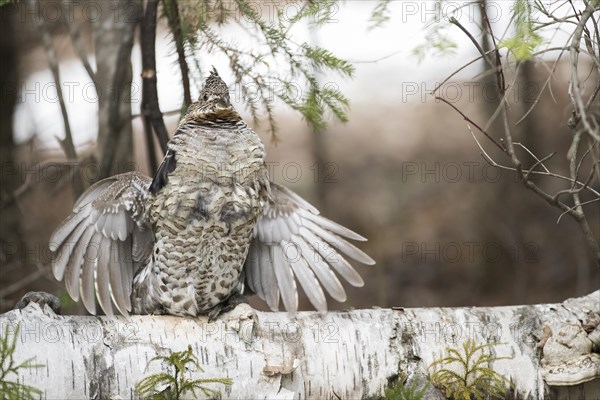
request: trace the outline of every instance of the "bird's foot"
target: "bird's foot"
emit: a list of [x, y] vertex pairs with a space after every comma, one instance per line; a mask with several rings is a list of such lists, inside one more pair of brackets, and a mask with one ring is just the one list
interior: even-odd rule
[[222, 314], [233, 310], [239, 305], [244, 303], [248, 303], [247, 297], [242, 294], [236, 293], [228, 298], [228, 299], [212, 308], [208, 313], [209, 323], [214, 321]]
[[38, 304], [43, 311], [44, 305], [48, 305], [54, 312], [55, 314], [60, 315], [60, 300], [54, 295], [45, 292], [39, 291], [31, 291], [24, 295], [15, 306], [15, 308], [20, 310], [26, 307], [29, 303], [33, 302]]

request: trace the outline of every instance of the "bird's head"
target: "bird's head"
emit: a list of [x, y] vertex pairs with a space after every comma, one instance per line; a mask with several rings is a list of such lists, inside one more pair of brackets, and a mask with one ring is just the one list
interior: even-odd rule
[[208, 77], [197, 101], [191, 104], [186, 115], [185, 119], [198, 122], [224, 120], [239, 120], [240, 117], [231, 104], [229, 90], [225, 83], [218, 74], [217, 70], [214, 66]]

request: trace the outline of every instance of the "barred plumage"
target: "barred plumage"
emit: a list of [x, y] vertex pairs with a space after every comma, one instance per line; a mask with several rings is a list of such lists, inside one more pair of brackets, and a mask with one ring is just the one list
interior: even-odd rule
[[198, 100], [191, 105], [170, 142], [164, 159], [153, 180], [133, 171], [100, 181], [88, 189], [75, 204], [73, 212], [56, 230], [51, 239], [50, 249], [59, 252], [53, 264], [55, 278], [64, 280], [69, 293], [76, 301], [80, 297], [90, 313], [96, 314], [95, 296], [106, 315], [114, 315], [113, 304], [121, 314], [150, 314], [195, 315], [215, 312], [231, 297], [249, 288], [267, 303], [271, 309], [278, 310], [280, 297], [287, 311], [296, 312], [298, 305], [296, 279], [316, 309], [324, 312], [327, 307], [324, 290], [337, 301], [346, 301], [345, 291], [334, 271], [354, 286], [363, 286], [363, 280], [342, 254], [364, 264], [375, 264], [372, 259], [345, 239], [366, 240], [361, 236], [321, 216], [316, 209], [290, 190], [269, 181], [265, 161], [264, 147], [256, 133], [245, 124], [231, 104], [227, 86], [213, 69]]

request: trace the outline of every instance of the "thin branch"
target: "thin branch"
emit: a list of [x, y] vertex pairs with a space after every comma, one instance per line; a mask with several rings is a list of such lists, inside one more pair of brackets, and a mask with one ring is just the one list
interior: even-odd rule
[[[575, 130], [571, 147], [568, 153], [570, 174], [571, 178], [576, 179], [578, 171], [577, 158], [577, 153], [582, 132], [576, 128], [580, 120], [583, 124], [585, 132], [593, 139], [600, 142], [600, 136], [591, 125], [587, 113], [587, 108], [584, 104], [578, 74], [578, 58], [580, 49], [581, 37], [586, 27], [587, 22], [591, 18], [594, 11], [598, 8], [593, 5], [599, 3], [596, 1], [591, 1], [587, 3], [586, 8], [579, 18], [579, 22], [572, 39], [570, 48], [571, 64], [571, 79], [569, 87], [569, 92], [574, 108], [574, 117], [569, 122], [570, 129]], [[590, 227], [584, 212], [578, 191], [574, 191], [571, 195], [574, 202], [573, 212], [576, 216], [576, 219], [579, 223], [589, 247], [599, 268], [600, 266], [600, 244], [595, 237], [593, 232]], [[590, 98], [595, 97], [595, 92]]]
[[[584, 153], [582, 157], [581, 157], [577, 166], [576, 172], [575, 179], [578, 179], [581, 167], [582, 167], [584, 161], [589, 154], [593, 155], [593, 151], [594, 147], [600, 143], [593, 143], [593, 144], [589, 146], [587, 150]], [[600, 166], [600, 161], [595, 161], [597, 162], [593, 162], [591, 170], [592, 171], [592, 175], [593, 177], [593, 173], [595, 164], [599, 164]]]
[[598, 26], [598, 23], [595, 18], [593, 14], [592, 14], [591, 18], [593, 22], [595, 36], [596, 38], [596, 46], [598, 50], [598, 57], [600, 57], [600, 30]]
[[149, 165], [151, 174], [153, 174], [157, 171], [158, 167], [158, 161], [156, 155], [156, 151], [154, 145], [154, 137], [152, 127], [148, 117], [144, 116], [141, 120], [142, 122], [143, 128], [145, 135], [145, 140], [148, 157]]
[[514, 87], [518, 78], [520, 69], [522, 64], [518, 64], [515, 73], [514, 77], [508, 88], [505, 87], [504, 90], [498, 90], [498, 92], [501, 97], [496, 108], [488, 120], [484, 128], [487, 130], [496, 120], [498, 116], [502, 113], [505, 108], [508, 101], [509, 91], [508, 89]]
[[[593, 91], [585, 106], [585, 110], [588, 111], [591, 107], [594, 101], [598, 95], [600, 91], [600, 81], [599, 81]], [[573, 129], [578, 125], [581, 120], [581, 114], [576, 112], [574, 109], [572, 117], [569, 120], [568, 124], [571, 129]], [[592, 137], [592, 139], [596, 139], [593, 136]]]
[[191, 96], [189, 76], [189, 69], [186, 58], [184, 43], [184, 38], [182, 32], [179, 11], [177, 0], [163, 0], [163, 4], [169, 25], [172, 33], [173, 33], [181, 74], [184, 96], [184, 109], [186, 110], [192, 102]]
[[[486, 152], [481, 144], [474, 134], [469, 125], [468, 127], [470, 132], [475, 141], [482, 153], [484, 160], [488, 162], [492, 166], [500, 169], [512, 171], [517, 173], [517, 169], [514, 167], [510, 167], [499, 164]], [[559, 207], [562, 211], [566, 211], [570, 208], [567, 205], [559, 201], [554, 200], [551, 196], [542, 190], [530, 181], [523, 181], [533, 185], [530, 189], [537, 193], [539, 191], [540, 196], [550, 204]], [[532, 174], [545, 174], [544, 172], [538, 171], [533, 171]]]
[[[474, 124], [480, 131], [506, 154], [511, 159], [512, 167], [501, 166], [492, 159], [483, 148], [470, 128], [471, 133], [486, 160], [496, 167], [514, 170], [525, 186], [551, 205], [557, 207], [574, 218], [579, 224], [593, 257], [600, 267], [600, 246], [589, 226], [583, 210], [579, 195], [582, 190], [588, 189], [598, 195], [596, 191], [588, 187], [593, 175], [593, 170], [586, 182], [582, 183], [577, 180], [578, 172], [581, 163], [577, 164], [577, 149], [582, 130], [575, 132], [572, 146], [568, 153], [570, 164], [570, 178], [566, 179], [571, 182], [570, 193], [576, 206], [570, 207], [558, 199], [562, 191], [553, 196], [542, 189], [534, 182], [530, 180], [530, 175], [537, 174], [552, 175], [544, 164], [554, 153], [541, 159], [538, 158], [524, 146], [513, 142], [513, 138], [505, 95], [507, 91], [501, 57], [491, 26], [484, 9], [482, 9], [484, 20], [487, 26], [487, 31], [494, 41], [495, 64], [490, 66], [496, 71], [496, 79], [499, 91], [503, 98], [496, 111], [501, 113], [504, 130], [504, 135], [506, 146], [501, 146], [487, 134], [486, 130]], [[579, 19], [578, 27], [573, 35], [570, 48], [572, 67], [572, 77], [569, 91], [576, 111], [575, 117], [579, 116], [585, 124], [585, 128], [592, 138], [596, 140], [597, 133], [592, 131], [590, 122], [587, 117], [582, 97], [577, 74], [577, 57], [581, 50], [579, 46], [586, 22], [591, 18], [594, 8], [591, 0]], [[537, 161], [529, 170], [523, 171], [522, 164], [515, 151], [516, 144], [524, 149]], [[489, 58], [475, 39], [457, 20], [450, 20], [466, 34], [489, 65]], [[465, 120], [473, 124], [473, 122], [449, 102], [436, 96], [462, 115]], [[540, 164], [545, 171], [534, 171]], [[590, 101], [597, 95], [595, 91], [590, 97]], [[575, 128], [576, 124], [570, 123], [571, 129]], [[563, 179], [567, 177], [556, 176]], [[576, 184], [582, 187], [576, 188]]]
[[494, 52], [496, 57], [495, 63], [496, 67], [497, 76], [497, 80], [498, 88], [502, 94], [506, 90], [505, 83], [504, 70], [502, 66], [501, 56], [499, 51], [497, 42], [493, 32], [491, 24], [487, 15], [487, 9], [482, 7], [482, 16], [487, 28], [488, 33], [492, 39]]
[[[575, 218], [579, 223], [594, 257], [599, 267], [600, 267], [600, 245], [596, 239], [590, 227], [584, 212], [579, 195], [579, 191], [573, 191], [571, 194], [574, 204], [573, 211], [577, 217]], [[577, 168], [577, 152], [582, 131], [578, 131], [574, 136], [572, 145], [569, 151], [570, 161], [569, 165], [571, 178], [576, 180]], [[590, 178], [593, 176], [593, 169]]]
[[[70, 162], [77, 163], [79, 159], [75, 148], [70, 124], [61, 84], [59, 66], [59, 62], [53, 45], [51, 36], [46, 26], [43, 18], [34, 18], [36, 25], [42, 36], [42, 39], [48, 62], [55, 84], [58, 99], [63, 121], [65, 133], [65, 137], [63, 140], [59, 139], [58, 140], [67, 158]], [[73, 180], [72, 184], [75, 197], [79, 197], [84, 188], [80, 172], [73, 174]]]
[[[66, 16], [65, 20], [73, 46], [77, 53], [85, 69], [93, 83], [96, 89], [96, 93], [100, 93], [98, 89], [98, 85], [96, 80], [95, 73], [92, 68], [88, 58], [85, 50], [81, 42], [81, 36], [79, 31], [75, 25], [74, 19]], [[68, 15], [67, 2], [67, 0], [63, 0], [61, 5], [64, 15]]]
[[[540, 160], [531, 150], [521, 143], [517, 142], [515, 142], [515, 145], [518, 146], [526, 151], [531, 157], [535, 159], [538, 164], [540, 162]], [[544, 169], [545, 171], [549, 173], [550, 172], [546, 166], [542, 163], [541, 165]]]
[[545, 81], [538, 95], [532, 105], [527, 111], [514, 125], [517, 126], [530, 114], [538, 103], [542, 95], [547, 87], [548, 87], [551, 80], [558, 65], [558, 64], [567, 48], [563, 47], [557, 58], [554, 63], [548, 77]]
[[491, 141], [504, 153], [506, 152], [505, 148], [491, 136], [483, 129], [481, 127], [455, 106], [444, 98], [435, 95], [435, 99], [443, 102], [447, 104], [451, 107], [462, 116], [465, 121], [474, 126]]
[[141, 24], [141, 41], [142, 63], [143, 94], [142, 97], [142, 114], [147, 116], [158, 138], [163, 153], [166, 153], [169, 137], [159, 106], [157, 88], [155, 49], [158, 0], [147, 0], [146, 9]]
[[496, 67], [492, 60], [488, 56], [487, 52], [481, 47], [479, 43], [471, 33], [455, 18], [451, 16], [449, 22], [453, 24], [463, 31], [467, 37], [468, 37], [489, 66], [493, 69]]
[[593, 5], [599, 2], [595, 1], [589, 1], [579, 20], [577, 27], [574, 32], [570, 47], [571, 69], [571, 79], [569, 87], [569, 93], [574, 107], [575, 117], [569, 127], [574, 128], [580, 120], [583, 124], [587, 134], [597, 141], [600, 141], [600, 135], [590, 124], [588, 117], [581, 90], [578, 74], [578, 58], [580, 50], [580, 44], [585, 25], [592, 16], [593, 12], [599, 9]]
[[556, 152], [552, 152], [552, 153], [543, 158], [536, 161], [529, 169], [526, 173], [524, 177], [524, 179], [529, 179], [530, 174], [534, 171], [537, 166], [542, 165], [542, 166], [547, 172], [547, 169], [543, 163], [547, 161], [553, 157], [557, 154]]
[[[480, 150], [485, 161], [489, 163], [489, 165], [500, 169], [509, 171], [516, 172], [516, 168], [500, 164], [493, 159], [484, 149], [482, 145], [476, 137], [473, 132], [470, 126], [467, 123], [467, 126], [472, 136]], [[579, 181], [575, 181], [570, 178], [566, 176], [546, 171], [548, 169], [543, 165], [542, 166], [545, 170], [545, 171], [525, 170], [524, 172], [533, 175], [545, 176], [555, 178], [567, 182], [571, 185], [578, 185], [582, 187], [586, 186], [585, 184]], [[593, 188], [588, 186], [584, 188], [596, 196], [600, 197], [600, 193]], [[517, 145], [522, 146], [519, 142], [514, 144]], [[537, 157], [533, 156], [536, 160], [537, 160]]]
[[[571, 207], [567, 210], [560, 214], [557, 220], [557, 224], [559, 223], [563, 216], [568, 214], [578, 206], [572, 206], [574, 207]], [[585, 202], [582, 202], [579, 206], [582, 206], [590, 204], [596, 202], [600, 201], [600, 198], [596, 198]]]
[[592, 168], [589, 175], [587, 179], [579, 188], [575, 189], [575, 183], [581, 183], [577, 181], [574, 181], [574, 182], [570, 189], [568, 189], [562, 190], [556, 193], [554, 197], [558, 199], [561, 195], [572, 194], [577, 194], [582, 192], [583, 190], [588, 188], [594, 174], [594, 170]]
[[460, 67], [449, 75], [430, 92], [431, 95], [434, 95], [439, 89], [441, 87], [452, 78], [457, 74], [466, 68], [483, 58], [483, 56], [480, 56], [475, 58], [469, 62]]

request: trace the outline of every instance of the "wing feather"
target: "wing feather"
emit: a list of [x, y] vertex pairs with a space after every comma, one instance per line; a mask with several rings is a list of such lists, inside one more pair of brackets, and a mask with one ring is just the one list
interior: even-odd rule
[[326, 218], [319, 215], [316, 215], [306, 210], [299, 209], [299, 214], [303, 217], [308, 219], [314, 223], [327, 230], [335, 233], [344, 237], [358, 241], [366, 241], [366, 238]]
[[339, 253], [335, 252], [331, 246], [315, 235], [309, 230], [303, 227], [301, 228], [303, 236], [307, 238], [310, 243], [314, 244], [320, 255], [328, 261], [328, 265], [332, 266], [347, 282], [356, 287], [362, 287], [364, 283], [363, 279], [347, 260], [342, 257]]
[[99, 181], [94, 184], [84, 193], [78, 198], [73, 207], [73, 211], [77, 212], [83, 206], [94, 200], [96, 198], [110, 186], [116, 179], [108, 178], [103, 180]]
[[374, 260], [355, 246], [336, 235], [310, 221], [304, 221], [304, 226], [312, 230], [316, 234], [351, 258], [364, 264], [369, 265], [375, 264]]
[[292, 240], [300, 249], [302, 255], [314, 272], [323, 286], [327, 291], [331, 297], [340, 302], [344, 302], [347, 299], [345, 291], [340, 281], [333, 272], [328, 264], [324, 261], [319, 252], [314, 250], [314, 247], [311, 249], [304, 239], [298, 236], [293, 236]]
[[58, 280], [64, 279], [67, 290], [71, 297], [78, 301], [80, 297], [88, 312], [96, 314], [95, 294], [101, 307], [107, 315], [114, 315], [113, 302], [120, 314], [127, 315], [131, 309], [131, 296], [134, 268], [138, 268], [148, 261], [155, 240], [145, 213], [146, 201], [149, 195], [148, 189], [151, 182], [150, 178], [131, 172], [106, 179], [91, 186], [75, 203], [72, 214], [55, 230], [50, 241], [50, 249], [58, 253], [53, 262], [53, 273]]
[[91, 314], [96, 314], [96, 309], [94, 281], [96, 273], [97, 259], [99, 251], [99, 247], [101, 238], [101, 234], [90, 228], [93, 234], [88, 244], [82, 269], [81, 284], [81, 298], [84, 305]]
[[75, 226], [73, 230], [68, 237], [66, 241], [62, 241], [62, 243], [60, 247], [60, 251], [57, 258], [53, 261], [53, 269], [54, 275], [57, 279], [62, 280], [70, 258], [74, 250], [78, 240], [86, 228], [85, 222], [81, 222]]
[[259, 244], [257, 248], [259, 253], [259, 264], [262, 290], [265, 295], [264, 299], [273, 311], [277, 311], [279, 307], [279, 297], [280, 299], [279, 287], [277, 283], [274, 266], [269, 247], [265, 245]]
[[85, 230], [79, 239], [73, 245], [75, 248], [67, 264], [65, 274], [65, 284], [69, 294], [74, 301], [79, 301], [79, 287], [80, 283], [81, 267], [83, 263], [88, 242], [89, 242], [94, 233], [94, 229], [83, 224], [80, 224]]
[[110, 258], [110, 241], [106, 236], [102, 235], [100, 242], [100, 247], [97, 262], [95, 285], [99, 303], [107, 316], [114, 316], [114, 313], [111, 302], [110, 285], [109, 256]]
[[62, 245], [67, 238], [71, 235], [83, 220], [89, 216], [84, 212], [79, 212], [72, 214], [60, 224], [54, 232], [50, 239], [49, 246], [51, 251], [56, 251], [60, 245]]
[[127, 275], [126, 269], [127, 266], [124, 259], [126, 255], [121, 253], [122, 249], [118, 242], [113, 239], [110, 243], [110, 249], [108, 265], [109, 269], [110, 292], [114, 303], [119, 312], [124, 316], [128, 316], [130, 302], [127, 301], [125, 293], [125, 289], [123, 286], [123, 280]]
[[[304, 257], [300, 253], [299, 255], [288, 261], [295, 276], [298, 280], [306, 295], [317, 311], [322, 312], [327, 311], [327, 305], [324, 293], [320, 285], [312, 271], [310, 270]], [[292, 243], [284, 240], [281, 245], [284, 249], [289, 247]]]
[[265, 300], [265, 294], [262, 287], [260, 275], [261, 271], [259, 267], [258, 253], [256, 245], [251, 245], [248, 252], [246, 260], [247, 268], [244, 269], [246, 273], [246, 279], [248, 282], [252, 282], [252, 286], [256, 294], [263, 300]]
[[[286, 310], [293, 313], [298, 309], [298, 293], [296, 278], [312, 305], [319, 311], [326, 311], [327, 305], [324, 290], [337, 301], [345, 301], [347, 297], [343, 286], [335, 272], [354, 286], [362, 286], [364, 282], [358, 273], [344, 257], [348, 257], [363, 264], [370, 265], [375, 263], [373, 259], [344, 238], [360, 241], [366, 240], [364, 237], [334, 222], [319, 215], [319, 211], [292, 191], [271, 182], [269, 186], [271, 191], [264, 204], [263, 213], [259, 218], [255, 227], [251, 247], [245, 264], [246, 284], [261, 298], [266, 301], [272, 310], [277, 310], [280, 297]], [[294, 246], [299, 252], [294, 255], [287, 253]]]
[[285, 307], [289, 312], [294, 313], [297, 311], [298, 301], [297, 289], [291, 267], [286, 261], [281, 246], [270, 246], [270, 250], [271, 258], [281, 295], [281, 297]]

